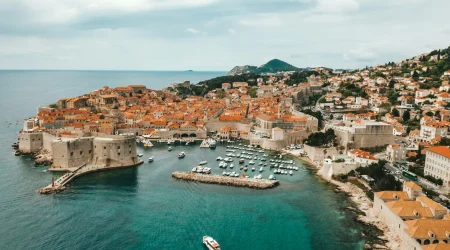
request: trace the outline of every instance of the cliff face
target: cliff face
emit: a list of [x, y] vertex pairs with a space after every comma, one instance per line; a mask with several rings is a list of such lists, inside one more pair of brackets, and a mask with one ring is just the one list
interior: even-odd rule
[[228, 75], [236, 75], [248, 73], [253, 73], [256, 68], [257, 70], [257, 67], [255, 66], [246, 65], [244, 66], [235, 66], [232, 70], [228, 72]]
[[300, 71], [301, 69], [294, 66], [278, 59], [274, 59], [258, 67], [254, 66], [247, 65], [243, 66], [236, 66], [227, 74], [230, 75], [236, 75], [248, 73], [274, 73], [284, 71]]

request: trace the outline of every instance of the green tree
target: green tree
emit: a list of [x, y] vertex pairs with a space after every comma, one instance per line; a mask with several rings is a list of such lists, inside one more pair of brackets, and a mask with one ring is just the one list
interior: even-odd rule
[[395, 117], [399, 117], [400, 115], [399, 111], [395, 108], [393, 108], [391, 112], [391, 114]]
[[221, 99], [225, 98], [226, 94], [225, 96], [225, 91], [223, 90], [218, 90], [216, 93], [216, 97], [220, 99]]
[[410, 114], [409, 110], [407, 110], [403, 113], [402, 120], [404, 121], [408, 121], [410, 118]]
[[257, 96], [257, 90], [256, 88], [252, 88], [246, 93], [252, 98], [256, 98]]

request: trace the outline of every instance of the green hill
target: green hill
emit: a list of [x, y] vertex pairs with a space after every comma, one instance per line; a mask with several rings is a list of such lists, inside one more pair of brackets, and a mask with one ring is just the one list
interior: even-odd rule
[[235, 75], [251, 73], [255, 73], [259, 74], [264, 73], [274, 73], [284, 71], [301, 71], [302, 69], [296, 67], [290, 64], [278, 59], [273, 59], [259, 67], [247, 65], [243, 66], [236, 66], [227, 74], [230, 75]]

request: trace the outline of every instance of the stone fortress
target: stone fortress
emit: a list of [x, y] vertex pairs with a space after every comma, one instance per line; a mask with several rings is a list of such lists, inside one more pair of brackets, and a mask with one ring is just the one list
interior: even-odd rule
[[136, 151], [135, 136], [129, 135], [110, 135], [91, 137], [80, 137], [74, 138], [56, 137], [43, 132], [21, 132], [19, 136], [19, 150], [24, 153], [38, 153], [44, 150], [50, 154], [53, 161], [53, 163], [49, 170], [60, 171], [72, 170], [84, 165], [90, 165], [111, 167], [130, 166], [138, 164], [139, 160]]

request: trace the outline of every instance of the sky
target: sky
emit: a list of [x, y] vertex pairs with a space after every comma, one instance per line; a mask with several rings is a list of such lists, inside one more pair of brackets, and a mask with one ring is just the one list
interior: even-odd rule
[[361, 68], [393, 61], [399, 61], [423, 53], [450, 46], [450, 27], [448, 17], [450, 0], [0, 0], [0, 69], [39, 69], [128, 70], [186, 70], [227, 71], [237, 65], [261, 65], [275, 57], [299, 67]]

